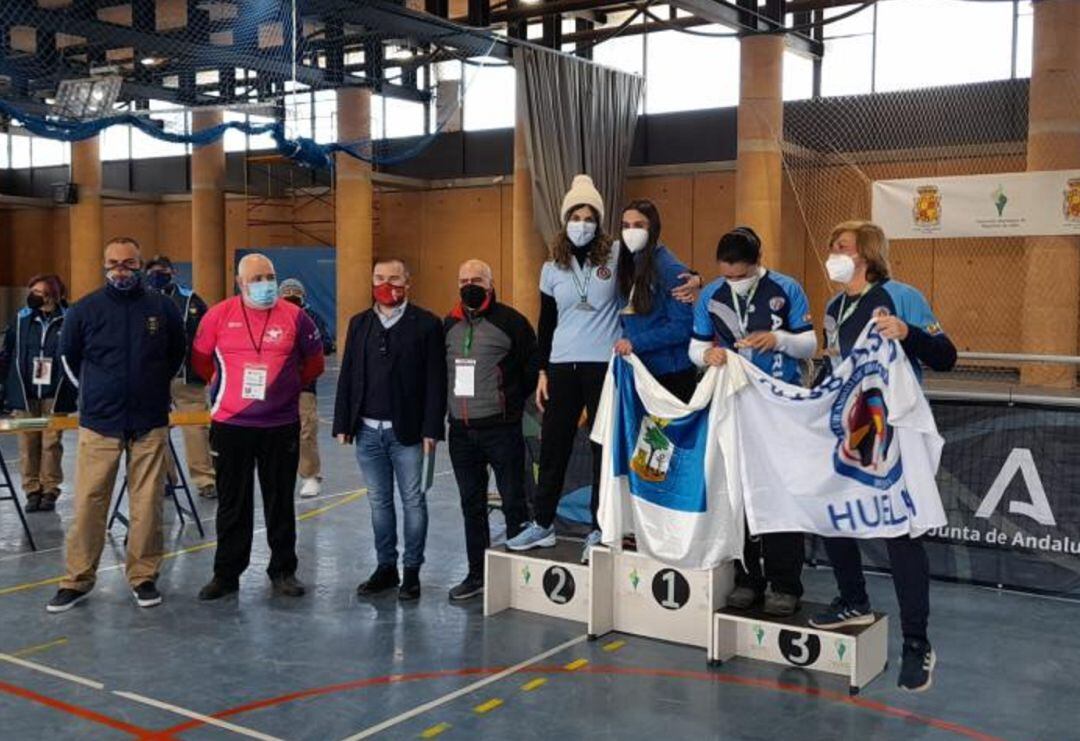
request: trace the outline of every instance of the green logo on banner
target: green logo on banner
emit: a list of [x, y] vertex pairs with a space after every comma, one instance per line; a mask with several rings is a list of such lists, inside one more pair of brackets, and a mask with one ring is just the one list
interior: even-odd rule
[[525, 584], [527, 585], [531, 578], [531, 573], [527, 564], [522, 569], [521, 573]]
[[762, 646], [764, 639], [766, 633], [763, 627], [759, 625], [755, 625], [753, 630], [758, 646]]
[[846, 643], [843, 641], [838, 639], [836, 642], [836, 648], [839, 660], [839, 661], [843, 662], [846, 651]]
[[1002, 217], [1004, 209], [1008, 201], [1008, 199], [1002, 186], [999, 184], [996, 190], [992, 194], [994, 200], [994, 204], [997, 210], [998, 218]]
[[632, 571], [629, 576], [630, 581], [634, 589], [636, 590], [640, 582], [640, 578], [635, 567]]

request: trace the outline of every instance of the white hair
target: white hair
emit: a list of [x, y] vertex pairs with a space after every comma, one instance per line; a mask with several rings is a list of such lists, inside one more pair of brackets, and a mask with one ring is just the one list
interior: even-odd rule
[[246, 267], [252, 263], [261, 260], [266, 262], [273, 271], [274, 267], [273, 262], [266, 256], [260, 253], [251, 253], [242, 257], [237, 266], [237, 281], [241, 280], [244, 276]]

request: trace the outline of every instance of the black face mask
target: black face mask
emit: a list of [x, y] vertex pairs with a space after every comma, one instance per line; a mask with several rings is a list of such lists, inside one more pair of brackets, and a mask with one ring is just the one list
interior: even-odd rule
[[44, 298], [37, 294], [31, 293], [27, 295], [26, 302], [27, 307], [34, 311], [42, 308], [45, 302]]
[[303, 307], [303, 300], [301, 297], [294, 295], [286, 296], [281, 298], [284, 300], [295, 305], [299, 307]]
[[465, 307], [474, 311], [480, 309], [483, 305], [488, 295], [488, 291], [482, 286], [474, 284], [468, 284], [461, 287], [460, 292], [462, 303]]

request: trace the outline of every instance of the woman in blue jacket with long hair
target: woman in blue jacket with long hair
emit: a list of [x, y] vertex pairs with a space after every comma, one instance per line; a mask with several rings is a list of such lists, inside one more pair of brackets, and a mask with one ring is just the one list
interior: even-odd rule
[[686, 402], [692, 397], [696, 386], [697, 372], [687, 354], [692, 332], [693, 318], [693, 305], [678, 300], [671, 292], [682, 285], [689, 270], [661, 241], [661, 218], [657, 208], [650, 200], [640, 199], [631, 202], [624, 208], [622, 216], [621, 247], [617, 268], [617, 283], [623, 307], [619, 317], [623, 337], [615, 343], [614, 351], [620, 355], [636, 354], [656, 380], [679, 399]]

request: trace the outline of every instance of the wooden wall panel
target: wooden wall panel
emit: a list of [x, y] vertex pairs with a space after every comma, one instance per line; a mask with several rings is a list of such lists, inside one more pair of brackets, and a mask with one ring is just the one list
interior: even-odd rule
[[734, 188], [735, 172], [698, 173], [693, 179], [692, 225], [692, 265], [708, 282], [718, 275], [715, 257], [716, 246], [721, 236], [735, 226]]
[[[628, 201], [646, 197], [656, 205], [660, 213], [662, 225], [661, 240], [683, 262], [690, 266], [693, 259], [693, 238], [694, 182], [692, 174], [683, 176], [663, 176], [629, 179], [626, 188]], [[623, 204], [616, 207], [621, 210]]]
[[440, 315], [449, 311], [457, 300], [458, 292], [456, 277], [459, 264], [469, 258], [481, 258], [490, 264], [495, 275], [500, 275], [502, 270], [502, 200], [499, 186], [430, 191], [424, 194], [423, 236], [420, 243], [422, 258], [420, 272], [415, 281], [417, 302]]

